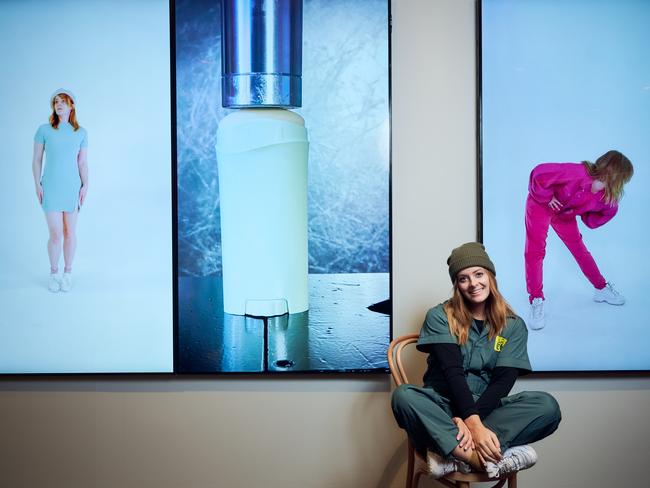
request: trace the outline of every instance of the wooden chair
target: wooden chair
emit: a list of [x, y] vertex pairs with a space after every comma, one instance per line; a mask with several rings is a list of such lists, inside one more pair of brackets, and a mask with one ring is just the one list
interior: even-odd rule
[[[396, 386], [409, 382], [401, 358], [402, 352], [407, 345], [417, 343], [419, 334], [410, 334], [398, 337], [391, 342], [388, 349], [388, 361], [390, 370]], [[407, 458], [408, 462], [406, 484], [406, 488], [417, 488], [421, 476], [430, 474], [427, 461], [417, 454], [409, 439]], [[464, 474], [457, 471], [437, 479], [438, 482], [451, 488], [469, 488], [472, 482], [487, 482], [496, 481], [483, 473], [472, 473]], [[509, 488], [517, 488], [517, 472], [498, 479], [496, 484], [491, 488], [502, 488], [507, 481]]]

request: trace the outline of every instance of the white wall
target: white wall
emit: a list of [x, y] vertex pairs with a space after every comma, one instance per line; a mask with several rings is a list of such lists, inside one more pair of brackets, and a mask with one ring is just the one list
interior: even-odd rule
[[[0, 487], [102, 488], [313, 487], [403, 487], [404, 435], [395, 427], [389, 408], [389, 380], [382, 375], [342, 379], [317, 376], [288, 379], [208, 378], [190, 380], [150, 379], [58, 379], [50, 381], [3, 381], [0, 385]], [[393, 196], [395, 336], [418, 330], [425, 308], [445, 298], [450, 287], [444, 262], [452, 246], [475, 237], [474, 0], [393, 0]], [[650, 378], [646, 377], [611, 378], [531, 379], [518, 382], [520, 388], [548, 390], [559, 399], [565, 418], [557, 434], [539, 444], [540, 465], [520, 476], [522, 487], [615, 487], [614, 476], [622, 476], [629, 485], [641, 483], [650, 454], [647, 440], [650, 432], [644, 413], [650, 408]], [[436, 486], [431, 481], [420, 486]]]

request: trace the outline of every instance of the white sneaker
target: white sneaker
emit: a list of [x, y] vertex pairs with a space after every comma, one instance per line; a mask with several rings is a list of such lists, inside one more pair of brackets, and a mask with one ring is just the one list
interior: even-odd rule
[[625, 298], [615, 289], [613, 284], [608, 282], [603, 289], [595, 289], [593, 299], [597, 302], [606, 302], [613, 305], [623, 305], [625, 302]]
[[533, 299], [531, 303], [530, 314], [530, 318], [529, 327], [533, 330], [537, 330], [541, 329], [545, 327], [544, 300], [538, 297]]
[[538, 457], [536, 452], [530, 445], [522, 445], [513, 447], [504, 451], [502, 459], [496, 463], [486, 462], [486, 472], [490, 478], [496, 478], [532, 467], [537, 461]]
[[61, 280], [60, 285], [60, 289], [61, 291], [66, 292], [70, 291], [72, 283], [71, 273], [67, 272], [65, 272]]
[[49, 278], [48, 285], [48, 290], [54, 293], [58, 292], [60, 290], [61, 286], [61, 282], [58, 274], [54, 273], [51, 273]]
[[469, 465], [452, 457], [444, 458], [438, 454], [430, 451], [427, 451], [427, 462], [430, 474], [435, 478], [439, 478], [451, 473], [459, 471], [463, 473], [468, 473], [472, 470]]

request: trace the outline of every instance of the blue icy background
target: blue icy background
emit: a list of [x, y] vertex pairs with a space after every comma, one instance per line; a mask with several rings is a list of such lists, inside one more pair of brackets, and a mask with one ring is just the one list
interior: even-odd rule
[[[310, 140], [309, 168], [309, 273], [385, 273], [389, 271], [389, 120], [388, 85], [388, 2], [384, 0], [305, 0], [303, 34], [303, 108], [295, 110], [305, 118]], [[220, 5], [218, 1], [176, 1], [177, 170], [178, 180], [178, 242], [179, 276], [204, 276], [221, 273], [220, 221], [216, 154], [214, 148], [218, 122], [231, 111], [221, 107], [221, 86]]]

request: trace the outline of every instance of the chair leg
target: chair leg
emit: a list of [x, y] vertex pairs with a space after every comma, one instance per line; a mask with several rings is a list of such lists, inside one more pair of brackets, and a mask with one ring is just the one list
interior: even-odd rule
[[409, 442], [407, 457], [407, 471], [406, 484], [406, 488], [412, 488], [418, 485], [414, 483], [414, 451]]
[[517, 473], [514, 473], [508, 477], [508, 488], [517, 488]]
[[419, 471], [415, 473], [415, 474], [412, 481], [412, 485], [408, 488], [418, 488], [420, 478], [423, 473], [421, 472], [423, 471]]

